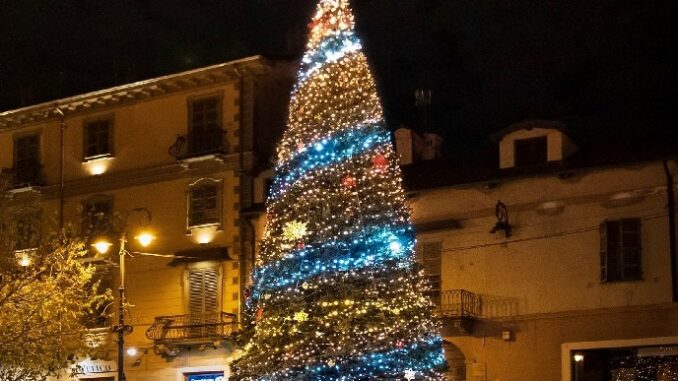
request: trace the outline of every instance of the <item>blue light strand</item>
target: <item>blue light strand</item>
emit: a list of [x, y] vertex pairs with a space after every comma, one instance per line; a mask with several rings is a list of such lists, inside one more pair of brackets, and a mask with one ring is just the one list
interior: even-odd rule
[[297, 152], [297, 154], [275, 168], [277, 174], [269, 200], [273, 202], [283, 193], [290, 184], [317, 168], [330, 166], [350, 159], [356, 156], [375, 150], [378, 146], [390, 144], [390, 133], [378, 124], [370, 124], [362, 126], [339, 131], [333, 135], [311, 143]]
[[302, 60], [302, 65], [298, 75], [298, 80], [293, 91], [293, 93], [304, 84], [307, 79], [316, 71], [320, 69], [325, 64], [337, 61], [349, 53], [360, 51], [362, 47], [360, 40], [353, 30], [345, 30], [338, 33], [328, 36], [313, 50], [307, 51]]
[[[388, 261], [409, 259], [415, 243], [413, 228], [410, 224], [386, 228], [382, 226], [367, 227], [345, 240], [328, 241], [316, 246], [309, 245], [301, 249], [297, 249], [284, 258], [262, 266], [254, 271], [254, 286], [257, 294], [270, 290], [281, 288], [312, 278], [323, 273], [352, 271], [379, 265]], [[335, 255], [327, 256], [327, 250], [335, 250]]]
[[367, 354], [351, 359], [337, 359], [335, 365], [331, 366], [326, 363], [307, 364], [304, 368], [288, 369], [258, 378], [262, 381], [273, 381], [290, 379], [296, 375], [302, 374], [309, 379], [320, 381], [346, 381], [360, 379], [367, 377], [390, 376], [401, 377], [405, 370], [411, 370], [431, 375], [438, 374], [436, 370], [442, 367], [445, 363], [444, 353], [442, 349], [442, 340], [439, 336], [425, 335], [429, 337], [420, 338], [415, 342], [406, 347], [393, 349], [383, 352], [376, 352]]

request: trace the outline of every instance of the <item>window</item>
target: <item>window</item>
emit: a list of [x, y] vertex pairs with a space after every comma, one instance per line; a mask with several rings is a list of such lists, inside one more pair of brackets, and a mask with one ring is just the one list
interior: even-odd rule
[[430, 242], [417, 245], [416, 251], [417, 261], [423, 266], [431, 288], [427, 294], [437, 306], [440, 304], [441, 276], [441, 260], [442, 242]]
[[96, 196], [91, 198], [83, 203], [82, 222], [82, 230], [85, 235], [88, 235], [96, 233], [101, 233], [107, 218], [110, 217], [113, 211], [113, 198], [110, 196]]
[[84, 126], [84, 159], [89, 160], [112, 155], [112, 121], [108, 119], [86, 122]]
[[514, 141], [515, 157], [515, 166], [527, 166], [547, 163], [548, 159], [547, 154], [547, 136], [540, 137], [525, 139], [519, 139]]
[[39, 212], [25, 212], [18, 215], [15, 220], [15, 234], [16, 238], [15, 247], [17, 251], [34, 249], [38, 247], [40, 217]]
[[188, 224], [189, 228], [207, 225], [221, 225], [221, 181], [206, 179], [197, 182], [189, 187]]
[[41, 179], [40, 149], [39, 140], [39, 135], [34, 134], [19, 137], [15, 139], [14, 146], [14, 153], [15, 185], [18, 186], [40, 185]]
[[190, 119], [188, 143], [189, 153], [194, 154], [203, 154], [216, 153], [224, 148], [223, 131], [221, 127], [221, 97], [205, 98], [192, 100], [189, 104], [189, 115]]
[[624, 219], [613, 221], [605, 221], [601, 226], [601, 248], [600, 252], [601, 262], [601, 281], [606, 282], [636, 280], [640, 280], [642, 276], [641, 255], [641, 224], [640, 219]]
[[217, 269], [213, 268], [205, 269], [191, 269], [189, 272], [189, 314], [196, 317], [200, 315], [208, 314], [217, 312], [218, 308], [218, 297], [219, 275]]

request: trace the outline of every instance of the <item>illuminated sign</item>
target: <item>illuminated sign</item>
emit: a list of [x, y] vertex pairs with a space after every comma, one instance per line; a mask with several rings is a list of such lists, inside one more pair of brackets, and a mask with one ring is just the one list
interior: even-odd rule
[[223, 372], [218, 372], [220, 373], [206, 373], [187, 375], [187, 381], [226, 381], [226, 379]]

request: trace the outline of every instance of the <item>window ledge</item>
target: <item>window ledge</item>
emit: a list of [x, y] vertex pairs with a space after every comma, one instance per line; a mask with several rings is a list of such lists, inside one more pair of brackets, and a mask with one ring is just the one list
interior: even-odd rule
[[100, 161], [110, 160], [114, 158], [114, 156], [110, 153], [105, 153], [107, 154], [102, 154], [98, 155], [85, 157], [83, 160], [83, 164], [88, 163], [90, 163]]

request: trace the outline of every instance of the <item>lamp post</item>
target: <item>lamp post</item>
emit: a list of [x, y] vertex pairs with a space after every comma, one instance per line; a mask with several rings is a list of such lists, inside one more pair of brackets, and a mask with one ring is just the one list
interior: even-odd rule
[[[127, 332], [131, 332], [132, 327], [125, 324], [125, 304], [126, 300], [125, 291], [125, 256], [130, 253], [126, 250], [127, 238], [127, 227], [129, 219], [132, 215], [136, 215], [140, 218], [138, 224], [143, 227], [149, 226], [151, 219], [151, 212], [144, 208], [136, 208], [128, 212], [120, 215], [115, 215], [108, 219], [108, 228], [117, 227], [120, 233], [119, 242], [119, 285], [118, 324], [113, 327], [113, 332], [117, 333], [118, 338], [117, 343], [117, 353], [118, 381], [126, 381], [124, 370], [124, 336]], [[143, 232], [134, 237], [143, 247], [147, 247], [156, 238], [151, 234], [147, 232]], [[97, 240], [92, 246], [101, 254], [105, 254], [113, 244], [105, 240]]]

